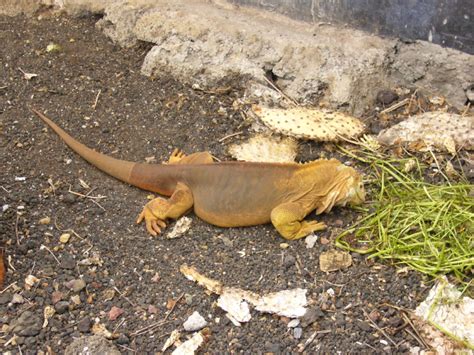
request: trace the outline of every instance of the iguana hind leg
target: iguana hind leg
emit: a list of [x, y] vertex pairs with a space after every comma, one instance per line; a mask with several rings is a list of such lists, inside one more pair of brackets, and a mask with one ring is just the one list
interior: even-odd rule
[[212, 155], [208, 152], [199, 152], [191, 154], [187, 156], [184, 152], [177, 148], [172, 152], [168, 161], [166, 164], [206, 164], [213, 163], [213, 159]]
[[167, 218], [177, 219], [183, 215], [193, 207], [193, 196], [189, 187], [182, 183], [178, 183], [175, 190], [169, 199], [156, 198], [147, 203], [140, 214], [137, 220], [137, 223], [141, 223], [145, 219], [146, 228], [149, 233], [154, 236], [161, 233], [161, 229], [167, 227], [165, 222]]
[[325, 223], [313, 221], [302, 221], [308, 212], [300, 205], [292, 202], [293, 203], [284, 203], [274, 208], [271, 213], [271, 219], [272, 223], [280, 234], [286, 239], [290, 240], [294, 240], [302, 238], [315, 231], [324, 230], [326, 227]]

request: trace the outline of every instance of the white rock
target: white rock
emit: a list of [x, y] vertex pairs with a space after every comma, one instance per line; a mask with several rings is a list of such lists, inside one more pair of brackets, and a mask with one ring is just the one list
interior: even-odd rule
[[298, 319], [292, 319], [287, 325], [288, 328], [293, 328], [297, 327], [300, 323], [300, 320]]
[[318, 237], [314, 234], [309, 234], [305, 239], [306, 248], [308, 249], [312, 249], [317, 241], [318, 239]]
[[207, 325], [207, 321], [196, 311], [184, 322], [183, 326], [186, 331], [191, 332], [197, 331], [203, 328]]

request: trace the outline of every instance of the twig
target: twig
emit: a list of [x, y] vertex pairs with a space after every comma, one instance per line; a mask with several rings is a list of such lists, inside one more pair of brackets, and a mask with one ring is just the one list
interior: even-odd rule
[[411, 109], [412, 103], [415, 99], [416, 95], [418, 91], [418, 89], [416, 89], [411, 96], [409, 101], [408, 106], [405, 112], [408, 113], [409, 113]]
[[410, 102], [410, 98], [407, 98], [385, 109], [380, 112], [381, 114], [385, 114], [393, 111], [399, 108], [404, 106]]
[[41, 249], [45, 249], [51, 254], [58, 264], [60, 264], [60, 262], [54, 254], [49, 248], [42, 244], [40, 247], [40, 251]]
[[8, 290], [10, 288], [17, 284], [17, 281], [16, 281], [12, 283], [1, 291], [0, 290], [0, 294], [2, 294]]
[[68, 191], [68, 192], [73, 194], [84, 198], [95, 199], [103, 199], [107, 197], [105, 196], [100, 195], [98, 196], [89, 196], [89, 193], [93, 191], [92, 190], [86, 194], [85, 195], [75, 191], [71, 190], [71, 185]]
[[370, 322], [375, 329], [376, 329], [382, 334], [396, 347], [397, 347], [397, 345], [384, 330], [379, 327], [368, 315], [364, 309], [362, 309], [363, 312], [366, 317]]
[[53, 182], [52, 179], [48, 179], [47, 182], [49, 183], [51, 191], [52, 191], [54, 196], [55, 196], [56, 187]]
[[300, 106], [297, 101], [290, 97], [286, 94], [279, 88], [270, 80], [265, 76], [264, 75], [264, 79], [270, 86], [293, 104], [296, 106]]
[[436, 157], [431, 149], [428, 149], [428, 150], [432, 156], [441, 175], [446, 179], [447, 183], [451, 186], [450, 180], [449, 179], [444, 173], [441, 167], [440, 166], [438, 161]]
[[430, 347], [426, 342], [423, 337], [410, 319], [405, 312], [402, 312], [402, 315], [404, 319], [410, 326], [416, 334], [416, 336], [413, 334], [407, 329], [405, 329], [409, 334], [423, 346], [427, 349], [430, 349]]
[[155, 323], [154, 323], [144, 327], [130, 334], [132, 337], [140, 335], [144, 333], [149, 332], [165, 324], [170, 323], [169, 321], [160, 321]]
[[8, 259], [8, 264], [9, 268], [13, 270], [13, 271], [17, 271], [15, 267], [13, 266], [12, 261], [12, 256], [10, 255], [8, 255], [7, 261]]
[[308, 338], [304, 344], [298, 348], [298, 352], [301, 353], [305, 350], [307, 346], [308, 346], [314, 341], [315, 337], [319, 334], [326, 334], [331, 332], [330, 328], [326, 330], [322, 330], [316, 331]]
[[377, 349], [369, 344], [364, 342], [362, 343], [361, 344], [366, 346], [370, 348], [376, 352], [377, 352]]
[[[96, 199], [103, 199], [107, 197], [105, 196], [100, 196], [102, 195], [96, 196], [90, 196], [87, 194], [85, 195], [71, 190], [71, 186], [70, 185], [68, 192], [81, 197], [91, 199], [91, 201], [95, 204], [100, 208], [105, 211], [107, 210], [97, 202]], [[89, 193], [91, 192], [90, 190]]]
[[225, 136], [224, 137], [219, 139], [218, 142], [220, 142], [220, 143], [232, 137], [237, 136], [244, 133], [242, 132], [244, 131], [241, 131]]
[[94, 104], [92, 106], [93, 109], [95, 110], [97, 106], [100, 94], [101, 94], [101, 89], [99, 89], [97, 96], [96, 96]]
[[122, 318], [118, 325], [115, 327], [112, 333], [116, 333], [119, 327], [122, 326], [125, 321], [125, 318]]
[[118, 346], [134, 353], [137, 353], [137, 351], [133, 349], [123, 345], [119, 344], [117, 344]]
[[7, 190], [4, 186], [0, 186], [0, 188], [4, 190], [5, 192], [9, 193], [12, 191]]
[[169, 321], [160, 321], [155, 323], [154, 323], [140, 329], [135, 332], [131, 333], [130, 336], [134, 337], [140, 335], [144, 333], [148, 333], [165, 324], [170, 323]]
[[6, 85], [1, 87], [0, 86], [0, 90], [6, 89], [8, 86]]
[[177, 299], [175, 303], [174, 303], [172, 307], [166, 315], [164, 319], [164, 321], [166, 321], [171, 313], [173, 312], [176, 306], [181, 299], [184, 295], [184, 293], [182, 293]]
[[[58, 226], [57, 222], [57, 218], [55, 217], [54, 221], [54, 225], [58, 231], [59, 230], [61, 232], [68, 232], [72, 233], [78, 238], [83, 241], [86, 239], [82, 237], [72, 229], [71, 228], [67, 229], [63, 229]], [[91, 244], [88, 240], [87, 242], [91, 245]]]
[[469, 111], [471, 107], [471, 102], [469, 102], [466, 106], [465, 110], [462, 112], [461, 116], [465, 116]]
[[135, 307], [137, 306], [121, 292], [120, 291], [118, 288], [114, 286], [113, 288], [119, 293], [121, 297], [122, 297], [129, 303], [134, 307]]
[[15, 224], [15, 228], [16, 242], [17, 245], [20, 245], [19, 237], [18, 226], [19, 219], [20, 215], [17, 213]]

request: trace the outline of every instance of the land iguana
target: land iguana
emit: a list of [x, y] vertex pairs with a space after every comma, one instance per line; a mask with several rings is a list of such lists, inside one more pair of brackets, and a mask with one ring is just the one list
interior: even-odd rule
[[271, 222], [283, 237], [290, 240], [299, 239], [313, 232], [325, 229], [325, 223], [314, 221], [304, 221], [305, 217], [314, 210], [319, 214], [330, 211], [334, 205], [359, 204], [364, 201], [365, 194], [360, 173], [350, 167], [346, 166], [336, 159], [327, 160], [323, 159], [304, 164], [292, 163], [215, 162], [210, 152], [200, 152], [185, 156], [180, 150], [175, 150], [171, 155], [168, 162], [161, 164], [147, 164], [119, 160], [97, 152], [78, 142], [39, 111], [32, 109], [48, 126], [52, 128], [69, 147], [87, 161], [104, 172], [128, 184], [169, 197], [168, 199], [156, 198], [147, 203], [138, 217], [137, 224], [145, 220], [146, 228], [151, 235], [156, 236], [165, 227], [167, 219], [177, 219], [193, 208], [196, 215], [208, 223], [222, 227], [237, 227], [264, 224]]

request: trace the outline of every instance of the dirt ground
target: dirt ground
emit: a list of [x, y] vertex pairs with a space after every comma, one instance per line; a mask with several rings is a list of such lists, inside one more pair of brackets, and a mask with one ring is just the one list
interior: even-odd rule
[[[220, 87], [232, 87], [220, 94], [198, 91], [170, 77], [147, 78], [140, 74], [140, 66], [146, 51], [145, 45], [126, 50], [115, 46], [94, 28], [95, 18], [73, 19], [62, 17], [41, 20], [0, 17], [0, 108], [1, 158], [0, 197], [2, 207], [0, 234], [6, 245], [9, 269], [5, 286], [12, 285], [0, 294], [0, 342], [3, 351], [30, 353], [40, 351], [60, 353], [76, 338], [90, 334], [92, 323], [99, 322], [119, 335], [112, 341], [122, 353], [159, 352], [170, 332], [179, 327], [196, 310], [208, 320], [211, 336], [201, 351], [211, 353], [235, 352], [256, 353], [293, 352], [316, 331], [320, 331], [306, 349], [307, 353], [405, 352], [412, 346], [419, 345], [407, 330], [400, 312], [389, 305], [413, 309], [424, 297], [430, 285], [422, 285], [422, 276], [413, 272], [396, 274], [395, 269], [353, 253], [354, 264], [346, 270], [327, 274], [320, 271], [318, 262], [320, 253], [332, 249], [334, 235], [352, 222], [354, 213], [347, 209], [336, 209], [323, 217], [330, 229], [321, 233], [315, 248], [307, 249], [304, 239], [290, 243], [286, 250], [279, 245], [284, 242], [271, 225], [224, 229], [206, 224], [191, 213], [192, 227], [183, 237], [171, 240], [150, 237], [142, 226], [134, 223], [149, 194], [105, 175], [72, 153], [27, 107], [34, 107], [45, 112], [67, 131], [87, 145], [118, 158], [142, 162], [151, 157], [165, 161], [175, 146], [189, 152], [208, 150], [221, 160], [228, 160], [227, 145], [249, 136], [248, 129], [235, 102], [242, 96], [242, 79], [230, 76]], [[206, 294], [203, 289], [182, 276], [178, 268], [185, 263], [194, 266], [203, 273], [228, 285], [260, 292], [306, 287], [314, 317], [305, 324], [301, 338], [297, 339], [286, 318], [252, 311], [252, 321], [239, 327], [233, 325], [215, 304], [216, 296]], [[298, 160], [307, 161], [319, 157], [320, 144], [301, 143]], [[43, 313], [46, 306], [54, 306], [56, 313], [43, 328]], [[135, 332], [167, 318], [164, 324], [140, 335]], [[66, 244], [60, 242], [61, 229], [74, 229]], [[40, 279], [29, 290], [24, 287], [28, 274]], [[115, 306], [124, 311], [116, 320], [110, 320], [109, 311]], [[49, 43], [60, 44], [60, 51], [46, 52]], [[369, 322], [367, 315], [389, 336], [390, 340]], [[240, 131], [244, 134], [220, 142], [221, 138]], [[99, 199], [78, 196], [69, 190], [91, 197], [106, 196]], [[51, 217], [51, 224], [41, 224], [39, 220]], [[22, 72], [38, 74], [27, 80]], [[16, 339], [9, 330], [16, 324]], [[82, 265], [87, 257], [94, 265]], [[170, 304], [177, 302], [170, 314]]]

